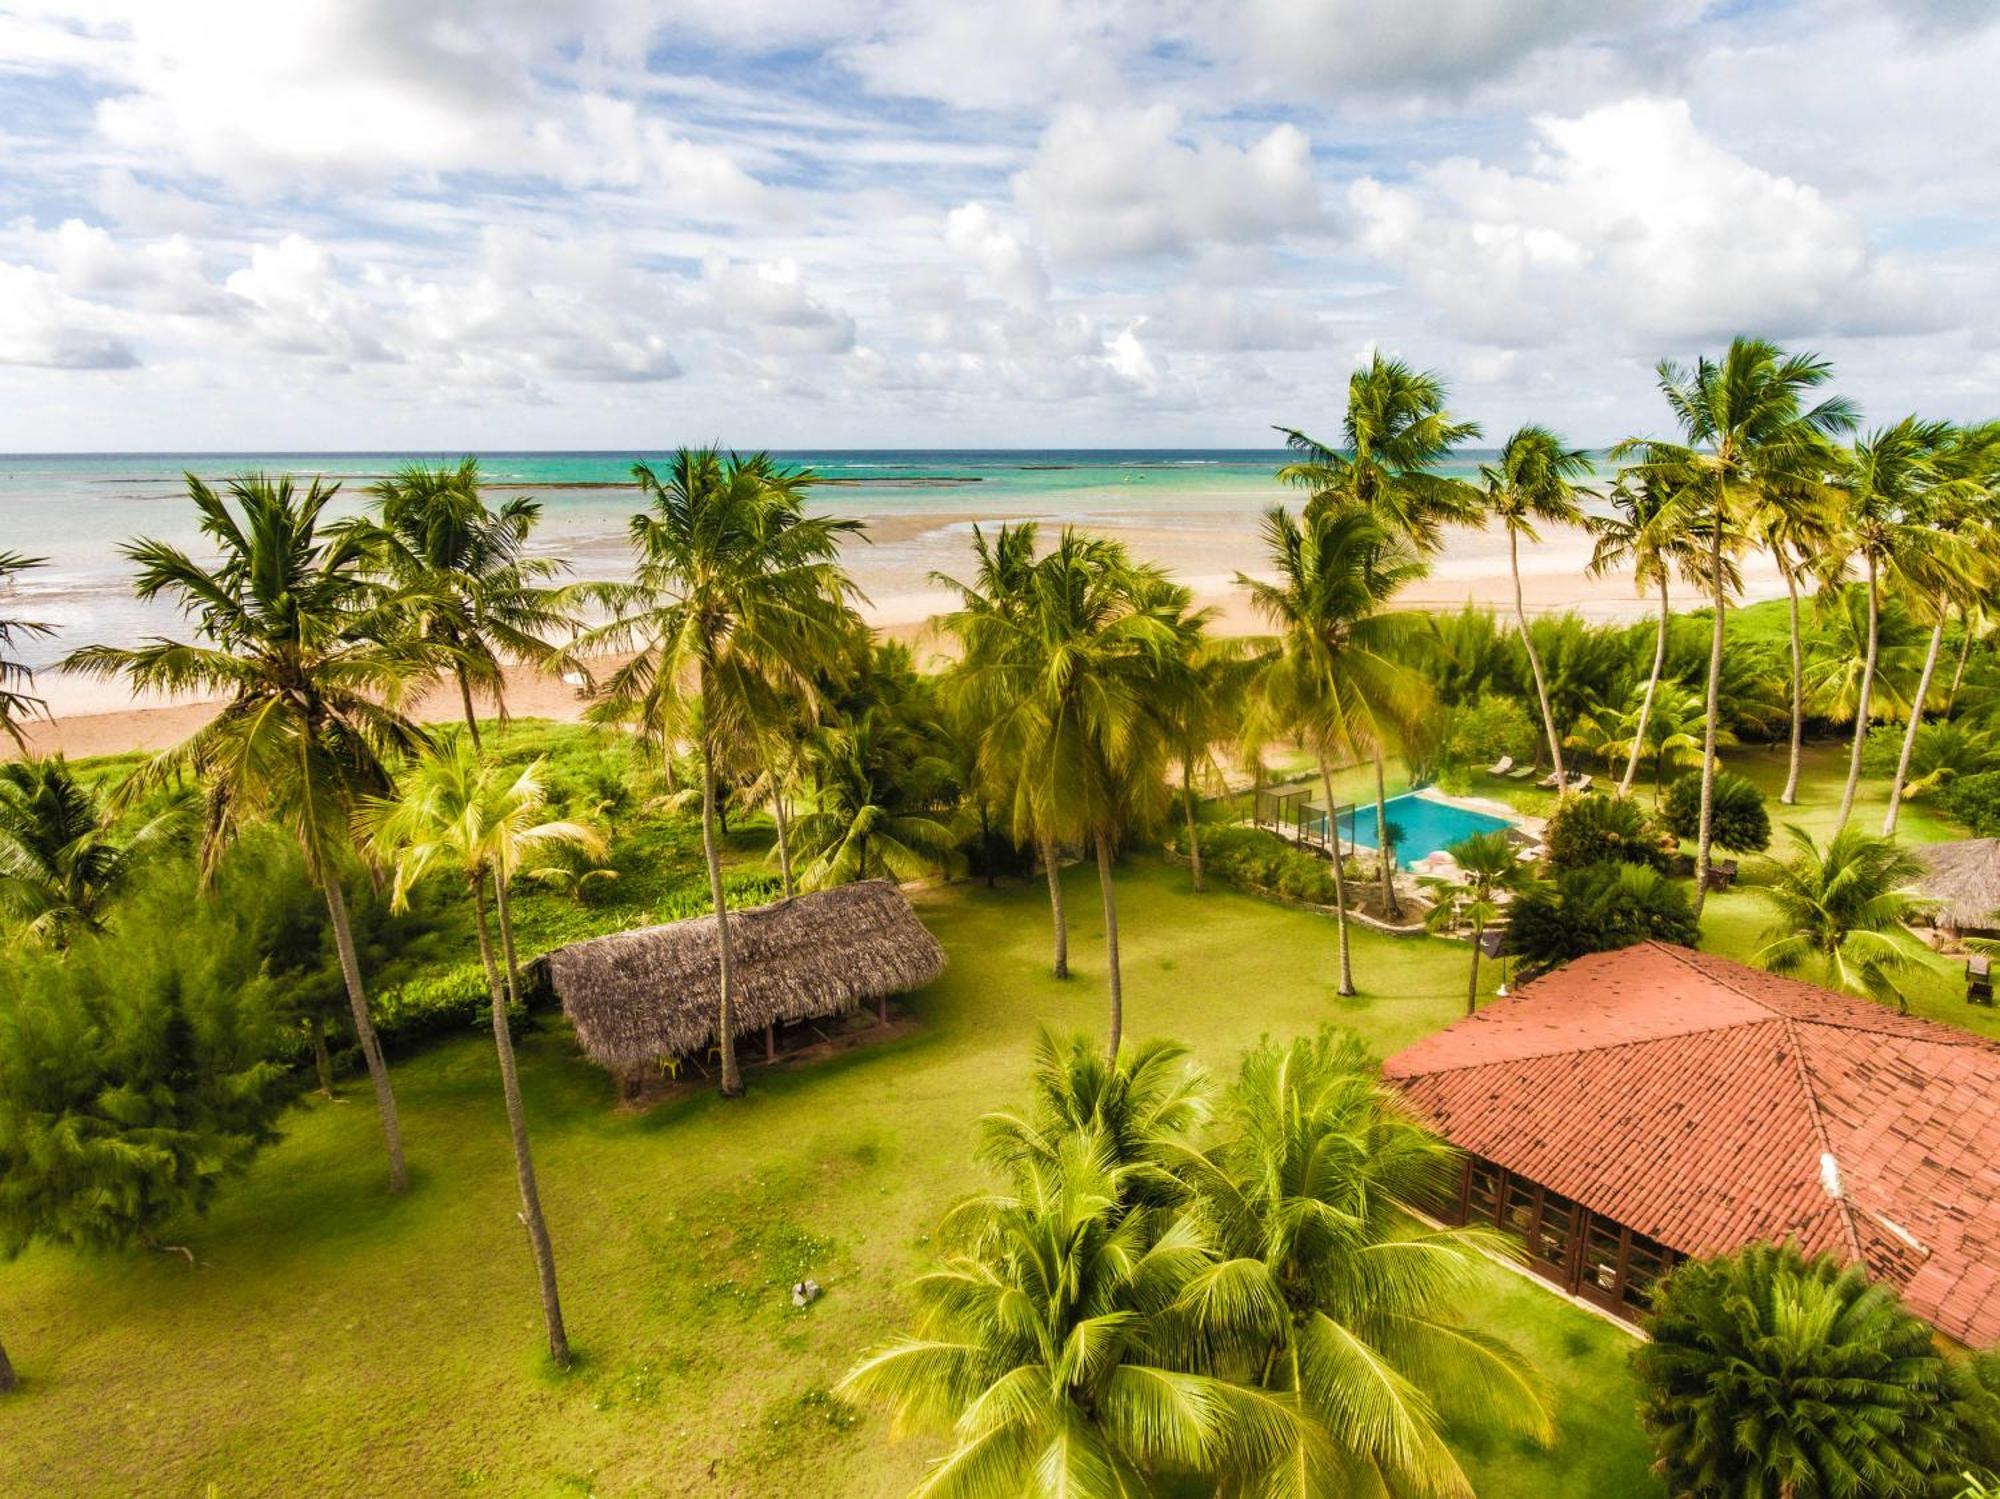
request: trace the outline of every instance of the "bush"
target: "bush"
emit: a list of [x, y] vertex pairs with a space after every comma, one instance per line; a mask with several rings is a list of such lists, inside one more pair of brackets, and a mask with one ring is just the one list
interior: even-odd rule
[[1673, 853], [1666, 845], [1662, 829], [1635, 799], [1591, 793], [1563, 798], [1549, 818], [1545, 838], [1551, 870], [1560, 873], [1607, 862], [1643, 865], [1664, 873]]
[[1965, 823], [1975, 836], [1986, 837], [2000, 836], [2000, 771], [1990, 771], [1957, 779], [1941, 794], [1940, 805], [1949, 815]]
[[1434, 761], [1439, 773], [1484, 767], [1507, 755], [1524, 764], [1533, 760], [1541, 743], [1540, 731], [1524, 703], [1510, 696], [1483, 693], [1475, 702], [1450, 708], [1444, 714]]
[[[1773, 832], [1763, 795], [1746, 777], [1722, 770], [1714, 780], [1712, 811], [1712, 842], [1733, 853], [1760, 853], [1769, 847]], [[1688, 773], [1674, 782], [1666, 794], [1662, 814], [1665, 824], [1676, 837], [1691, 841], [1698, 837], [1701, 775]]]
[[1555, 881], [1540, 883], [1523, 892], [1513, 903], [1503, 950], [1520, 961], [1520, 977], [1529, 978], [1589, 953], [1614, 950], [1650, 939], [1692, 946], [1699, 938], [1699, 928], [1686, 890], [1650, 866], [1609, 862], [1563, 873]]
[[1962, 1475], [1975, 1454], [1953, 1404], [1953, 1373], [1924, 1323], [1904, 1308], [1893, 1291], [1825, 1255], [1808, 1260], [1791, 1246], [1755, 1245], [1733, 1255], [1684, 1263], [1660, 1285], [1648, 1330], [1653, 1340], [1633, 1353], [1633, 1364], [1643, 1386], [1640, 1416], [1655, 1441], [1669, 1491], [1676, 1494], [1752, 1494], [1928, 1496]]
[[[1329, 861], [1292, 845], [1262, 829], [1239, 827], [1205, 829], [1201, 840], [1204, 874], [1238, 888], [1271, 892], [1291, 900], [1320, 905], [1333, 905], [1335, 897], [1333, 871]], [[1185, 855], [1185, 829], [1177, 829], [1168, 845]]]

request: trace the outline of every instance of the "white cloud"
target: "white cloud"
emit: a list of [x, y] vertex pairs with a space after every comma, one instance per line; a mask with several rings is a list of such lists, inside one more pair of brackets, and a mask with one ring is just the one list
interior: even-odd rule
[[0, 364], [75, 370], [113, 370], [131, 368], [139, 362], [135, 353], [101, 309], [64, 293], [55, 275], [26, 265], [0, 264]]
[[788, 260], [756, 264], [737, 263], [718, 258], [704, 265], [704, 280], [722, 327], [729, 333], [745, 332], [758, 350], [768, 353], [840, 353], [852, 348], [856, 339], [854, 318], [821, 302], [808, 291], [798, 262]]
[[1534, 122], [1540, 141], [1528, 171], [1516, 172], [1461, 158], [1425, 170], [1408, 189], [1364, 177], [1349, 190], [1368, 248], [1403, 274], [1450, 329], [1474, 340], [1499, 345], [1532, 344], [1589, 330], [1616, 331], [1649, 342], [1713, 339], [1746, 329], [1777, 336], [1921, 329], [1931, 320], [1917, 277], [1898, 262], [1872, 251], [1859, 224], [1809, 185], [1763, 171], [1699, 131], [1685, 102], [1640, 98], [1602, 107], [1576, 118], [1543, 117]]
[[873, 34], [840, 48], [839, 57], [873, 92], [939, 99], [981, 108], [1115, 92], [1120, 62], [1137, 42], [1149, 6], [1106, 0], [1014, 0], [1005, 4], [889, 4]]
[[1293, 124], [1279, 124], [1241, 148], [1207, 135], [1184, 141], [1179, 112], [1166, 104], [1110, 111], [1075, 105], [1061, 111], [1043, 135], [1033, 160], [1013, 181], [1016, 197], [1033, 218], [1037, 239], [1061, 259], [1104, 262], [1126, 257], [1186, 253], [1207, 241], [1244, 242], [1326, 227], [1306, 136]]
[[1169, 338], [1179, 346], [1222, 352], [1261, 350], [1307, 350], [1324, 346], [1327, 335], [1325, 318], [1288, 300], [1226, 288], [1181, 286], [1169, 293], [1163, 324]]
[[1046, 305], [1050, 291], [1049, 276], [1039, 257], [1020, 235], [1003, 228], [989, 209], [982, 204], [970, 203], [957, 207], [946, 217], [944, 235], [947, 248], [978, 266], [992, 292], [1016, 308], [1036, 311]]

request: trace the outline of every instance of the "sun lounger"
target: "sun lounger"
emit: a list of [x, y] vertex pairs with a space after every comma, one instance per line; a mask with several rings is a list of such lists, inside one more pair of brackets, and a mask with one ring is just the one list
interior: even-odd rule
[[1517, 767], [1507, 773], [1507, 778], [1513, 780], [1523, 780], [1530, 777], [1534, 774], [1534, 767], [1530, 765]]
[[1590, 775], [1581, 773], [1572, 776], [1570, 780], [1570, 789], [1577, 792], [1587, 791], [1593, 783], [1594, 778]]
[[[1583, 773], [1570, 773], [1565, 784], [1565, 789], [1572, 791], [1586, 790], [1593, 782], [1594, 777]], [[1538, 786], [1553, 790], [1559, 788], [1556, 773], [1552, 771], [1549, 775], [1537, 782]]]
[[1510, 775], [1514, 769], [1513, 757], [1504, 755], [1488, 768], [1486, 772], [1489, 776], [1500, 777]]
[[1967, 959], [1967, 1002], [1990, 1006], [1994, 1003], [1990, 956], [1978, 955]]

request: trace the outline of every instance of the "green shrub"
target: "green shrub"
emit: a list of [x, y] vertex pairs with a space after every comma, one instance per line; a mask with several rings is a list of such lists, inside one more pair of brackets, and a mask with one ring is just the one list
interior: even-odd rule
[[1472, 702], [1448, 708], [1442, 713], [1431, 769], [1440, 776], [1485, 767], [1508, 755], [1524, 764], [1532, 761], [1541, 742], [1540, 732], [1526, 705], [1514, 697], [1486, 692]]
[[1672, 856], [1660, 827], [1635, 798], [1590, 793], [1563, 798], [1549, 817], [1545, 837], [1551, 870], [1559, 873], [1608, 862], [1642, 865], [1664, 872]]
[[1940, 796], [1940, 806], [1951, 816], [1965, 823], [1975, 836], [1986, 837], [2000, 836], [2000, 771], [1989, 771], [1956, 779]]
[[1567, 872], [1524, 891], [1513, 903], [1503, 950], [1520, 961], [1520, 977], [1529, 978], [1589, 953], [1613, 950], [1651, 939], [1691, 946], [1699, 940], [1699, 927], [1686, 889], [1646, 865], [1606, 862]]
[[[1759, 853], [1769, 847], [1773, 833], [1763, 794], [1746, 777], [1722, 770], [1715, 777], [1712, 798], [1712, 842], [1733, 853]], [[1676, 837], [1691, 841], [1698, 837], [1701, 776], [1688, 773], [1674, 782], [1666, 794], [1662, 811], [1663, 822]]]
[[[1295, 846], [1262, 829], [1239, 827], [1205, 829], [1202, 838], [1203, 869], [1206, 875], [1238, 888], [1271, 892], [1291, 900], [1328, 906], [1334, 902], [1333, 869], [1327, 860]], [[1168, 842], [1170, 847], [1185, 854], [1185, 829], [1177, 829]]]

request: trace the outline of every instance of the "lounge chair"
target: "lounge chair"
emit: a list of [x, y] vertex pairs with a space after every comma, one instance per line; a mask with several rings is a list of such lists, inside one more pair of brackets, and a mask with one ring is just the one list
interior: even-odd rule
[[1578, 792], [1587, 791], [1593, 783], [1594, 779], [1590, 774], [1578, 773], [1570, 778], [1569, 789]]
[[1511, 756], [1503, 755], [1492, 765], [1487, 768], [1486, 774], [1493, 777], [1502, 777], [1510, 775], [1514, 770], [1514, 761]]
[[1518, 781], [1525, 780], [1533, 776], [1535, 768], [1531, 765], [1518, 767], [1508, 773], [1507, 779]]
[[1728, 890], [1733, 884], [1738, 872], [1738, 864], [1731, 860], [1721, 860], [1713, 863], [1708, 870], [1706, 888], [1708, 892], [1720, 892]]
[[1991, 957], [1984, 955], [1968, 957], [1966, 970], [1967, 982], [1967, 1002], [1989, 1006], [1994, 1003], [1991, 967]]

